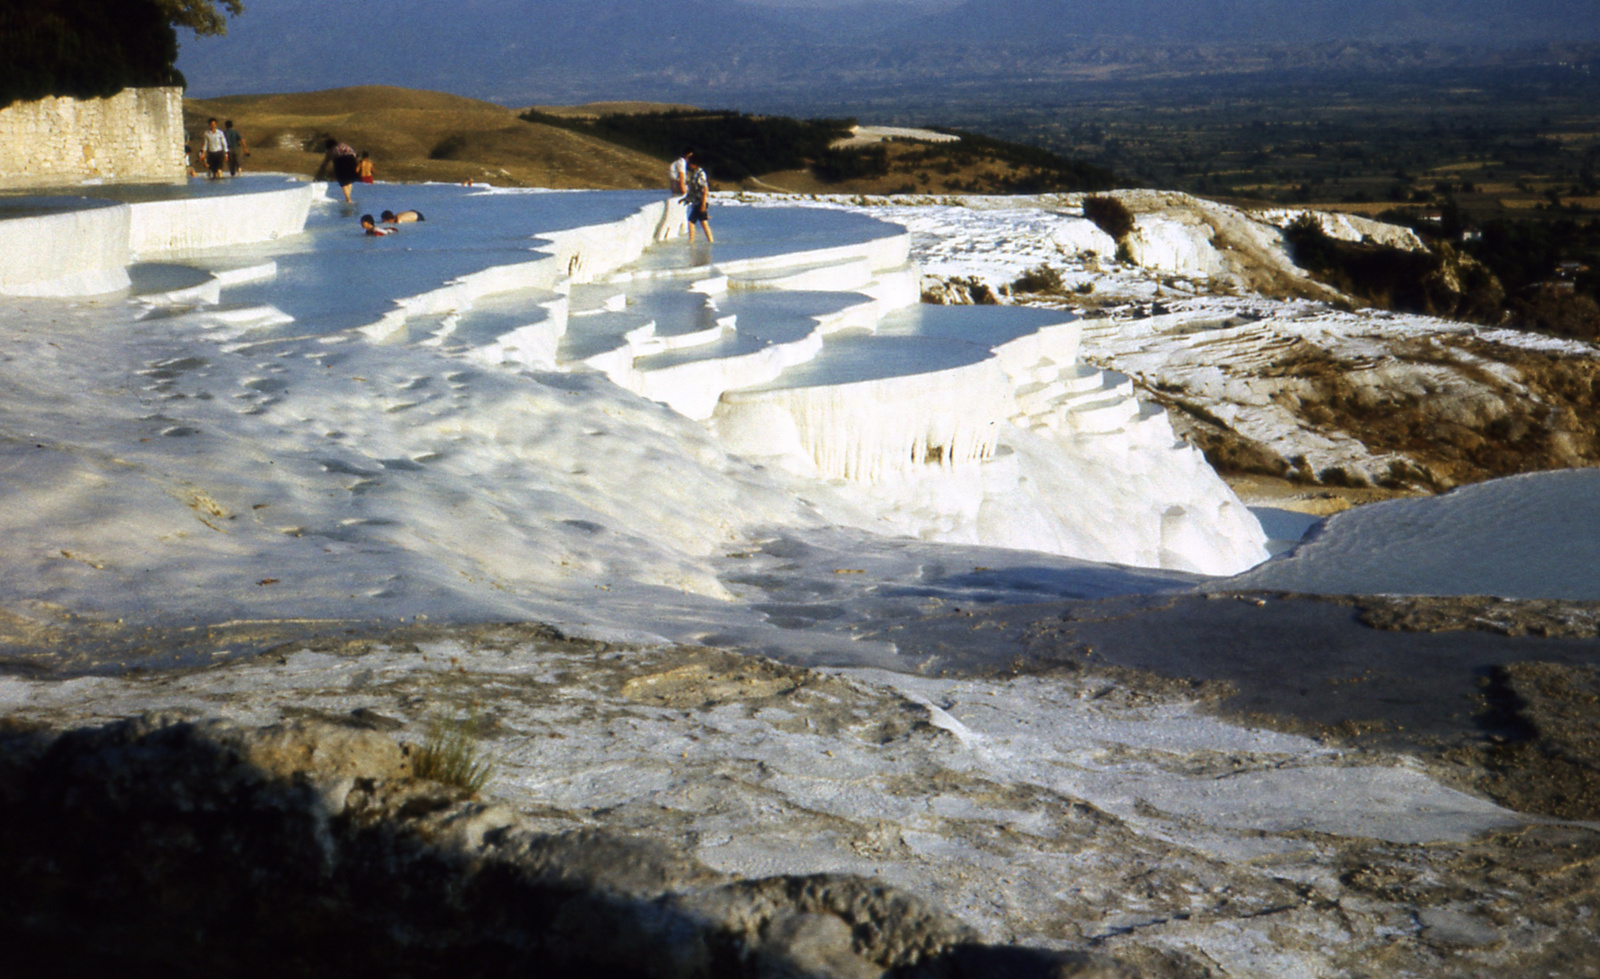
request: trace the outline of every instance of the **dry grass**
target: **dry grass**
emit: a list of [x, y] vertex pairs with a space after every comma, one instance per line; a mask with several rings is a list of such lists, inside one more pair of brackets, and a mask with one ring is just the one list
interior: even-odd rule
[[[245, 169], [312, 175], [322, 160], [322, 142], [330, 135], [371, 154], [379, 180], [460, 182], [474, 180], [505, 186], [632, 189], [665, 187], [668, 162], [590, 136], [519, 119], [517, 109], [445, 93], [380, 86], [363, 86], [314, 92], [224, 97], [185, 101], [185, 126], [196, 145], [207, 118], [234, 119], [251, 153]], [[925, 147], [918, 143], [888, 143], [892, 171], [887, 176], [826, 184], [809, 171], [778, 172], [744, 184], [746, 190], [853, 194], [999, 192], [1007, 181], [1022, 175], [1018, 169], [996, 159], [955, 167], [907, 160]], [[644, 102], [600, 102], [577, 106], [535, 107], [543, 113], [580, 118], [612, 113], [638, 113], [693, 109], [682, 105]], [[718, 190], [735, 187], [711, 174]]]
[[322, 160], [321, 143], [330, 135], [371, 154], [379, 180], [463, 182], [470, 179], [503, 185], [563, 188], [652, 188], [665, 185], [666, 162], [583, 135], [518, 119], [516, 111], [496, 104], [442, 93], [381, 86], [365, 86], [317, 92], [185, 100], [185, 124], [195, 142], [208, 117], [234, 120], [251, 151], [246, 170], [312, 174]]
[[436, 719], [431, 722], [424, 743], [412, 752], [412, 771], [414, 776], [461, 788], [472, 793], [480, 792], [488, 783], [494, 773], [495, 763], [484, 755], [474, 736], [476, 725], [469, 721]]

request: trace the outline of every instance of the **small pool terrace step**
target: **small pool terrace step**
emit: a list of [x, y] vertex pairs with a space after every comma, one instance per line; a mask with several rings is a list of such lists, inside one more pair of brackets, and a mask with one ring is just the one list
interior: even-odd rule
[[1069, 406], [1058, 406], [1056, 410], [1057, 428], [1083, 434], [1110, 434], [1138, 418], [1141, 410], [1139, 402], [1131, 396], [1112, 396], [1089, 401], [1081, 401]]
[[1076, 390], [1066, 391], [1051, 401], [1050, 405], [1053, 409], [1064, 410], [1072, 410], [1079, 406], [1111, 398], [1134, 398], [1134, 388], [1131, 378], [1124, 374], [1114, 371], [1099, 371], [1098, 383], [1088, 386], [1078, 386]]
[[130, 297], [142, 303], [158, 306], [213, 304], [220, 302], [222, 285], [213, 274], [205, 270], [186, 265], [159, 263], [134, 263], [128, 267], [127, 272], [130, 282]]
[[778, 342], [759, 336], [730, 331], [715, 343], [641, 358], [634, 362], [631, 381], [627, 386], [644, 396], [667, 404], [686, 416], [699, 420], [710, 419], [724, 391], [753, 387], [771, 382], [788, 369], [812, 360], [823, 348], [823, 338], [818, 332], [798, 333], [788, 342]]
[[854, 257], [841, 262], [828, 262], [773, 269], [755, 269], [726, 277], [729, 290], [852, 291], [865, 288], [874, 281], [875, 273], [871, 263], [863, 257]]
[[1176, 451], [1186, 451], [1192, 448], [1187, 442], [1175, 436], [1166, 409], [1158, 405], [1139, 402], [1135, 413], [1113, 428], [1081, 428], [1076, 431], [1078, 435], [1121, 437], [1134, 443], [1152, 448]]
[[584, 363], [609, 375], [630, 367], [635, 357], [635, 345], [651, 337], [656, 329], [656, 321], [647, 315], [623, 310], [582, 313], [569, 317], [568, 329], [557, 348], [556, 357], [559, 364]]
[[851, 329], [873, 332], [878, 328], [882, 315], [882, 306], [877, 300], [857, 292], [783, 291], [767, 291], [751, 293], [731, 293], [715, 300], [719, 312], [735, 316], [737, 328], [741, 333], [757, 335], [776, 343], [786, 343], [813, 333], [827, 335]]
[[574, 318], [610, 312], [621, 312], [626, 310], [628, 297], [626, 289], [622, 285], [606, 282], [600, 283], [572, 284], [567, 286], [569, 301], [569, 315]]
[[699, 292], [667, 288], [653, 288], [630, 293], [627, 309], [632, 314], [649, 318], [656, 324], [649, 337], [643, 339], [639, 354], [643, 355], [717, 340], [726, 324], [727, 314], [722, 314], [711, 297]]
[[407, 326], [408, 336], [416, 342], [487, 363], [554, 364], [558, 345], [567, 326], [567, 296], [545, 289], [527, 289], [481, 296], [467, 309], [440, 315], [410, 317]]
[[131, 298], [147, 305], [182, 305], [213, 304], [221, 302], [221, 291], [232, 286], [273, 279], [277, 273], [277, 262], [268, 261], [222, 268], [206, 268], [195, 265], [155, 262], [135, 262], [127, 268]]
[[[1096, 370], [1086, 365], [1073, 364], [1058, 370], [1055, 379], [1030, 381], [1015, 390], [1017, 413], [1011, 417], [1014, 423], [1033, 430], [1054, 429], [1084, 433], [1110, 433], [1138, 416], [1140, 409], [1130, 378], [1117, 372]], [[1046, 369], [1041, 365], [1035, 372]]]
[[1043, 359], [1020, 375], [1031, 379], [1016, 388], [1015, 397], [1019, 413], [1017, 418], [1020, 425], [1028, 419], [1039, 419], [1056, 412], [1064, 405], [1101, 399], [1119, 393], [1131, 393], [1131, 382], [1121, 375], [1109, 379], [1106, 372], [1085, 364], [1062, 365], [1047, 359]]
[[[736, 314], [719, 310], [713, 298], [702, 293], [657, 283], [620, 300], [613, 295], [601, 298], [602, 308], [588, 308], [568, 317], [566, 332], [555, 351], [556, 362], [568, 364], [581, 363], [602, 371], [619, 384], [635, 388], [633, 365], [635, 360], [698, 348], [713, 347], [732, 335], [737, 319]], [[591, 304], [600, 294], [592, 290], [574, 293], [579, 301]]]
[[241, 303], [216, 303], [190, 307], [182, 306], [159, 306], [151, 309], [141, 318], [145, 320], [164, 319], [172, 328], [183, 327], [198, 329], [215, 339], [235, 339], [251, 334], [264, 334], [294, 323], [294, 318], [271, 304]]

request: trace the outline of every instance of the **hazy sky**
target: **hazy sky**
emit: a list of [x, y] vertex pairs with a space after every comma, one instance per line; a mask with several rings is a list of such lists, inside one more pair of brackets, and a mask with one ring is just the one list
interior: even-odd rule
[[888, 6], [898, 6], [934, 10], [939, 10], [957, 6], [963, 0], [746, 0], [746, 2], [764, 6], [778, 7], [821, 8], [872, 4]]

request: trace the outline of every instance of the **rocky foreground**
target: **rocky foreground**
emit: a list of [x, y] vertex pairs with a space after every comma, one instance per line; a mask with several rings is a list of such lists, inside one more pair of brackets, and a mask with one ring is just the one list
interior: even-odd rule
[[[0, 682], [10, 719], [0, 756], [0, 926], [10, 947], [37, 952], [52, 975], [141, 962], [179, 975], [268, 972], [498, 975], [535, 967], [557, 975], [1006, 976], [1593, 975], [1600, 956], [1591, 917], [1600, 881], [1600, 834], [1593, 823], [1519, 813], [1447, 786], [1446, 763], [1349, 739], [1285, 734], [1208, 717], [1228, 690], [1069, 660], [1015, 674], [939, 679], [866, 670], [806, 670], [717, 650], [628, 648], [569, 641], [532, 627], [490, 627], [294, 642], [258, 659], [183, 674]], [[465, 724], [497, 769], [483, 796], [414, 777], [418, 746], [441, 717]]]
[[488, 975], [771, 976], [835, 975], [980, 976], [1125, 976], [1116, 963], [1091, 956], [983, 946], [970, 929], [912, 897], [855, 876], [815, 875], [737, 881], [658, 841], [599, 832], [541, 833], [510, 809], [413, 775], [410, 752], [356, 718], [339, 725], [309, 719], [255, 729], [224, 721], [153, 715], [55, 738], [12, 736], [3, 747], [5, 925], [10, 965], [33, 962], [37, 976], [154, 969], [177, 975]]

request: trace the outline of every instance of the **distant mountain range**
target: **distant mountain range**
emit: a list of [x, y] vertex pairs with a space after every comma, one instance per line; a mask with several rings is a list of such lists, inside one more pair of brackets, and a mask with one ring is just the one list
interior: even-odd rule
[[[792, 105], [811, 92], [873, 94], [889, 86], [930, 90], [1009, 75], [1048, 78], [1159, 65], [1163, 72], [1196, 60], [1215, 72], [1234, 56], [1245, 69], [1260, 62], [1259, 49], [1351, 43], [1358, 47], [1331, 59], [1357, 69], [1382, 68], [1390, 45], [1499, 47], [1600, 41], [1600, 4], [1592, 0], [1209, 0], [968, 0], [955, 6], [925, 6], [881, 0], [811, 8], [732, 0], [398, 0], [335, 15], [314, 0], [255, 0], [222, 38], [185, 38], [179, 65], [196, 96], [382, 84], [440, 90], [513, 104], [608, 99], [638, 99], [729, 105], [782, 93]], [[1326, 50], [1311, 61], [1330, 62]]]
[[926, 41], [958, 29], [967, 40], [1018, 45], [1041, 45], [1097, 39], [1170, 43], [1313, 43], [1355, 41], [1382, 43], [1413, 42], [1499, 46], [1583, 39], [1600, 40], [1600, 5], [1587, 0], [1204, 0], [969, 0], [953, 11], [902, 25], [901, 38]]

